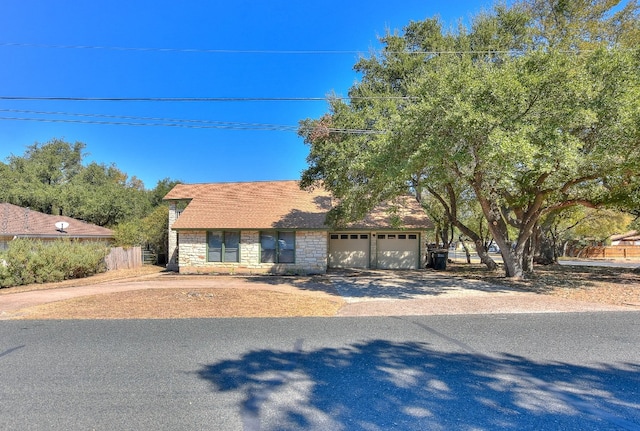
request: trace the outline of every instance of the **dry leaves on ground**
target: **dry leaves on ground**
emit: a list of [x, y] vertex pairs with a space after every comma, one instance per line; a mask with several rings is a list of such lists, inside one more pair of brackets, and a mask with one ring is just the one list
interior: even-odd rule
[[570, 299], [588, 302], [618, 305], [635, 305], [640, 306], [640, 272], [636, 270], [621, 268], [552, 265], [546, 266], [536, 266], [534, 274], [525, 280], [515, 280], [507, 279], [502, 273], [490, 272], [480, 265], [463, 265], [455, 264], [450, 268], [451, 272], [461, 276], [489, 281], [494, 283], [516, 287], [520, 289]]

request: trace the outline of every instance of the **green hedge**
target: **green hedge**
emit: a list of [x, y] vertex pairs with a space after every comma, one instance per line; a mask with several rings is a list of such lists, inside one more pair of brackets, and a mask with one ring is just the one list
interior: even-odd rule
[[8, 249], [0, 254], [0, 287], [6, 287], [38, 283], [56, 282], [69, 279], [86, 277], [106, 270], [104, 259], [110, 250], [104, 244], [93, 242], [76, 242], [67, 240], [41, 241], [26, 239], [17, 239], [10, 242]]

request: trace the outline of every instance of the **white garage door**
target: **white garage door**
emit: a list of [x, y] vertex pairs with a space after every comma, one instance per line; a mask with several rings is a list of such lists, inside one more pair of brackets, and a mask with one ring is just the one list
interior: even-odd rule
[[419, 235], [412, 233], [405, 233], [401, 234], [378, 234], [377, 239], [377, 265], [379, 269], [418, 269], [420, 260], [419, 239]]
[[369, 263], [370, 238], [368, 234], [346, 233], [330, 234], [328, 266], [331, 268], [369, 268]]

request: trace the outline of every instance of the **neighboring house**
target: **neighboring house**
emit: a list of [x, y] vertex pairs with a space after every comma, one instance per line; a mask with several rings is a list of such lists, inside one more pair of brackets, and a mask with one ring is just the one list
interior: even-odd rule
[[610, 236], [612, 246], [640, 246], [640, 233], [637, 231], [632, 231], [622, 234]]
[[[427, 232], [434, 227], [413, 197], [403, 198], [401, 207], [386, 205], [378, 208], [359, 223], [351, 223], [346, 229], [332, 230], [325, 223], [325, 216], [332, 206], [331, 194], [320, 188], [309, 191], [301, 190], [297, 181], [267, 181], [257, 182], [195, 184], [178, 184], [163, 198], [170, 203], [169, 220], [169, 269], [178, 270], [182, 273], [240, 272], [257, 273], [324, 273], [329, 268], [417, 269], [425, 266]], [[401, 221], [400, 228], [391, 223], [391, 219]]]
[[51, 240], [65, 238], [77, 240], [89, 240], [111, 242], [114, 235], [112, 230], [68, 217], [49, 215], [7, 203], [0, 203], [0, 250], [6, 249], [9, 242], [16, 238], [32, 238], [42, 240]]

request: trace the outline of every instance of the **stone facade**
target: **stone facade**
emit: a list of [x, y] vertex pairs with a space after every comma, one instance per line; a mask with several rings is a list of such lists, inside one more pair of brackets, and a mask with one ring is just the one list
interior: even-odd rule
[[240, 238], [240, 253], [239, 262], [207, 262], [207, 231], [187, 231], [179, 234], [179, 243], [178, 268], [181, 273], [268, 273], [291, 274], [310, 274], [327, 272], [327, 246], [326, 231], [297, 231], [295, 238], [295, 264], [289, 264], [260, 263], [260, 231], [241, 231]]
[[[184, 273], [269, 273], [292, 274], [307, 274], [326, 273], [328, 265], [328, 258], [329, 232], [322, 230], [304, 230], [296, 231], [295, 240], [295, 264], [286, 264], [260, 263], [260, 230], [244, 230], [240, 232], [240, 251], [239, 262], [207, 262], [207, 234], [206, 230], [196, 231], [182, 231], [178, 233], [170, 228], [180, 215], [177, 204], [172, 201], [169, 212], [169, 260], [166, 268]], [[428, 239], [428, 231], [420, 231], [420, 268], [424, 268], [426, 264], [426, 254]], [[376, 268], [377, 244], [376, 240], [370, 240], [370, 268]], [[368, 232], [371, 239], [375, 238], [376, 231]]]
[[175, 201], [170, 203], [169, 207], [168, 224], [169, 228], [168, 237], [168, 254], [167, 269], [174, 271], [176, 271], [179, 269], [178, 262], [178, 234], [175, 230], [171, 229], [173, 224], [177, 219], [179, 215], [177, 208], [177, 204]]

